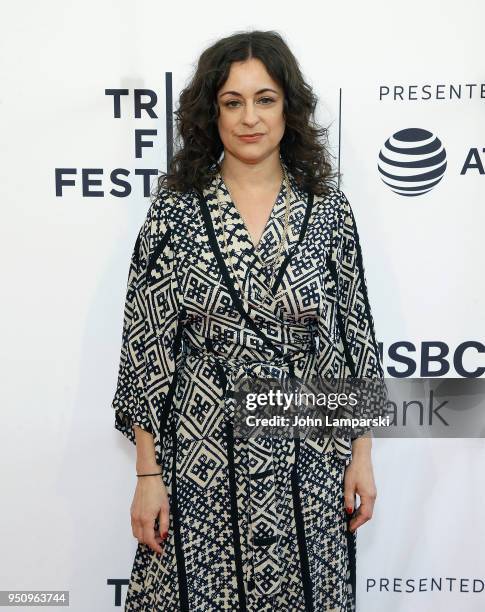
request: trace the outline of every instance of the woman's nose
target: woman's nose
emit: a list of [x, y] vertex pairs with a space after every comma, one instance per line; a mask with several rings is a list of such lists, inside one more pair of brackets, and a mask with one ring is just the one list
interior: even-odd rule
[[244, 106], [243, 115], [243, 120], [247, 123], [251, 124], [256, 123], [259, 119], [257, 110], [254, 104], [253, 103], [249, 103]]

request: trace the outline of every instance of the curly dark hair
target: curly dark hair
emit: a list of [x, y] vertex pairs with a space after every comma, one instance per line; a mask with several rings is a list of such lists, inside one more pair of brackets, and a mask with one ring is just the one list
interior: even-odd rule
[[268, 72], [284, 91], [285, 132], [280, 143], [280, 154], [301, 189], [320, 195], [328, 194], [329, 186], [338, 176], [338, 172], [333, 170], [328, 149], [328, 128], [319, 127], [314, 120], [314, 114], [318, 99], [309, 85], [305, 82], [296, 59], [280, 34], [274, 31], [256, 31], [239, 32], [219, 40], [201, 53], [195, 73], [189, 83], [180, 94], [179, 107], [175, 112], [177, 133], [175, 153], [169, 164], [168, 173], [162, 172], [158, 178], [155, 199], [163, 188], [180, 192], [195, 190], [200, 191], [210, 182], [224, 149], [219, 133], [217, 123], [219, 108], [217, 101], [217, 93], [228, 78], [232, 62], [257, 58], [264, 64]]

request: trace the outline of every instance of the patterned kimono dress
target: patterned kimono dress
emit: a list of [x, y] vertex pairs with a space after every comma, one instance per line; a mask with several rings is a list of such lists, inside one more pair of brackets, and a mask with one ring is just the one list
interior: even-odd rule
[[343, 473], [351, 458], [351, 437], [243, 439], [234, 435], [234, 389], [242, 377], [382, 377], [354, 215], [343, 192], [332, 187], [329, 195], [318, 196], [302, 191], [286, 166], [291, 186], [288, 238], [279, 259], [270, 294], [262, 302], [285, 223], [285, 184], [281, 188], [258, 245], [254, 246], [240, 214], [219, 173], [201, 193], [163, 190], [151, 206], [135, 243], [128, 277], [118, 381], [113, 403], [116, 428], [135, 444], [133, 423], [153, 434], [157, 462], [161, 467], [170, 502], [169, 534], [161, 555], [139, 542], [134, 560], [125, 605], [127, 611], [188, 612], [355, 611], [355, 534], [349, 533], [343, 494]]

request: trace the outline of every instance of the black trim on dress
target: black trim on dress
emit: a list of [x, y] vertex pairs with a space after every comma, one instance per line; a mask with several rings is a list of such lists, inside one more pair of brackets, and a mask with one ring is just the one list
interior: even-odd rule
[[374, 350], [377, 357], [377, 366], [380, 372], [380, 376], [384, 377], [384, 374], [380, 358], [380, 353], [375, 336], [375, 331], [369, 302], [366, 282], [365, 282], [362, 253], [359, 236], [355, 219], [352, 209], [350, 211], [353, 221], [355, 243], [357, 259], [357, 266], [366, 315], [369, 327], [370, 335]]
[[171, 228], [167, 228], [159, 244], [158, 244], [149, 260], [146, 273], [147, 277], [149, 281], [151, 272], [155, 265], [158, 258], [163, 251], [170, 237], [171, 233]]
[[340, 336], [342, 340], [346, 362], [352, 377], [356, 378], [356, 372], [355, 365], [352, 358], [348, 342], [345, 331], [345, 327], [340, 307], [339, 300], [338, 274], [336, 269], [336, 265], [329, 255], [327, 255], [326, 261], [336, 288], [336, 315]]
[[227, 453], [228, 463], [229, 481], [232, 529], [236, 571], [237, 587], [239, 605], [238, 612], [246, 612], [247, 610], [243, 568], [238, 515], [237, 494], [237, 487], [235, 471], [234, 450], [234, 436], [233, 425], [230, 421], [226, 421], [226, 428]]
[[[165, 428], [174, 393], [175, 393], [178, 375], [178, 370], [176, 367], [173, 376], [163, 404], [161, 409], [160, 422], [160, 437]], [[179, 313], [177, 329], [173, 344], [174, 362], [176, 362], [181, 348], [184, 324], [181, 320], [185, 317], [185, 310], [183, 307]]]
[[175, 428], [175, 421], [173, 421], [171, 430], [172, 432], [173, 456], [172, 473], [172, 492], [171, 507], [173, 520], [175, 551], [177, 567], [177, 574], [179, 590], [179, 603], [181, 612], [189, 612], [189, 600], [187, 583], [187, 579], [181, 534], [180, 517], [178, 505], [177, 480], [178, 476], [177, 471], [177, 438]]
[[252, 318], [245, 309], [232, 281], [217, 241], [212, 222], [209, 209], [205, 198], [198, 193], [198, 199], [206, 229], [210, 246], [217, 260], [223, 279], [230, 294], [233, 300], [234, 305], [241, 315], [246, 321], [248, 325], [256, 335], [266, 343], [276, 355], [284, 358], [283, 354], [277, 347], [261, 330], [256, 324]]
[[300, 438], [294, 438], [295, 452], [294, 464], [291, 473], [291, 484], [294, 510], [294, 514], [299, 552], [301, 570], [305, 604], [305, 612], [314, 612], [314, 608], [312, 590], [312, 586], [307, 549], [301, 500], [299, 490], [297, 466], [300, 448]]
[[307, 204], [304, 218], [302, 224], [297, 242], [297, 244], [290, 249], [283, 261], [274, 283], [271, 289], [271, 294], [274, 296], [278, 287], [282, 281], [284, 273], [288, 265], [298, 246], [302, 243], [309, 221], [313, 206], [314, 196], [312, 192], [308, 192]]

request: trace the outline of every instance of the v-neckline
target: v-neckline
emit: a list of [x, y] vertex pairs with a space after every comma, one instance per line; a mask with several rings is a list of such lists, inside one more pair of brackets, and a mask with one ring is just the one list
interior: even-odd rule
[[275, 199], [272, 205], [271, 209], [257, 243], [255, 244], [242, 214], [236, 203], [232, 197], [228, 188], [220, 173], [220, 185], [227, 193], [234, 212], [236, 214], [243, 229], [246, 234], [246, 237], [251, 246], [251, 249], [254, 254], [259, 254], [266, 234], [275, 217], [275, 213], [284, 190], [284, 178], [282, 181]]
[[[242, 291], [241, 299], [252, 300], [253, 308], [259, 299], [251, 297], [267, 286], [272, 267], [278, 254], [278, 246], [283, 231], [286, 187], [280, 190], [256, 250], [241, 216], [220, 176], [215, 166], [210, 184], [197, 194], [212, 251], [219, 262], [223, 275]], [[310, 192], [302, 191], [286, 167], [290, 186], [290, 210], [287, 239], [281, 253], [282, 260], [278, 264], [272, 290], [280, 284], [286, 266], [289, 260], [303, 240], [313, 207], [313, 196]], [[266, 307], [272, 300], [271, 296], [266, 295]], [[273, 306], [277, 303], [273, 299]]]
[[231, 195], [228, 188], [223, 179], [220, 170], [218, 174], [217, 188], [223, 196], [224, 208], [222, 212], [225, 218], [227, 224], [227, 219], [239, 228], [239, 239], [243, 238], [245, 244], [247, 249], [251, 254], [259, 259], [262, 254], [266, 262], [272, 260], [276, 252], [269, 242], [271, 237], [271, 231], [280, 215], [284, 212], [286, 195], [286, 188], [285, 181], [282, 180], [279, 190], [257, 244], [255, 245], [242, 215]]

